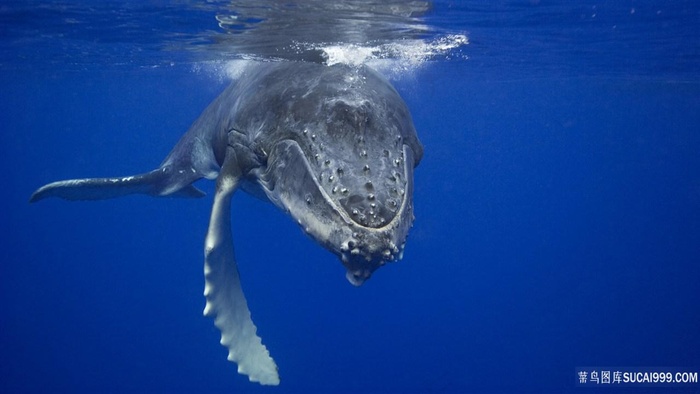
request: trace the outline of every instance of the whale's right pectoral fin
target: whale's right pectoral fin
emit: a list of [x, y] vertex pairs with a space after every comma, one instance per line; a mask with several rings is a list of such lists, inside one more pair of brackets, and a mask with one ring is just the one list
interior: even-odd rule
[[252, 320], [242, 288], [235, 258], [232, 237], [230, 203], [241, 177], [241, 171], [238, 165], [235, 152], [229, 146], [217, 183], [208, 231], [205, 243], [205, 290], [206, 304], [203, 315], [215, 317], [215, 324], [221, 331], [221, 344], [229, 350], [228, 360], [238, 364], [238, 372], [248, 376], [250, 381], [257, 382], [266, 385], [278, 385], [280, 381], [277, 366], [256, 332], [256, 328]]
[[131, 194], [145, 194], [157, 196], [170, 196], [192, 198], [203, 197], [204, 193], [189, 183], [202, 177], [197, 173], [173, 176], [171, 168], [162, 167], [147, 173], [130, 176], [107, 178], [91, 178], [64, 180], [47, 184], [36, 190], [30, 198], [30, 202], [35, 202], [50, 197], [56, 197], [68, 200], [99, 200], [119, 197]]

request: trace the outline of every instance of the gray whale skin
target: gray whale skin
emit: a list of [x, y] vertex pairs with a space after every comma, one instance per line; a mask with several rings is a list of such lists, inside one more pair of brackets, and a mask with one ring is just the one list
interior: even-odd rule
[[240, 77], [207, 107], [158, 168], [150, 172], [126, 177], [77, 179], [54, 182], [39, 188], [30, 198], [31, 203], [51, 196], [71, 200], [98, 200], [136, 194], [159, 196], [200, 197], [205, 195], [191, 184], [201, 178], [216, 179], [216, 188], [205, 245], [205, 316], [212, 316], [221, 332], [221, 344], [228, 349], [228, 360], [237, 363], [239, 373], [247, 375], [251, 381], [267, 385], [279, 385], [278, 368], [256, 331], [241, 287], [231, 234], [230, 203], [232, 195], [239, 188], [271, 202], [293, 218], [312, 239], [339, 257], [347, 271], [346, 278], [358, 287], [381, 265], [401, 259], [406, 238], [413, 221], [413, 169], [420, 161], [423, 151], [406, 105], [388, 81], [366, 66], [326, 65], [301, 62], [254, 62], [247, 65]]

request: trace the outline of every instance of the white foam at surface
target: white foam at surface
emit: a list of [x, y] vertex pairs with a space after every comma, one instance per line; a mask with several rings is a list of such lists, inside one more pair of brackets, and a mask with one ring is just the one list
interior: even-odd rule
[[450, 56], [451, 52], [469, 43], [466, 35], [444, 35], [431, 41], [417, 40], [405, 40], [374, 46], [364, 46], [352, 44], [334, 45], [315, 45], [314, 48], [322, 51], [328, 65], [339, 64], [358, 65], [365, 64], [381, 72], [390, 78], [395, 78], [408, 72], [415, 71], [428, 60], [440, 56]]
[[[376, 45], [340, 44], [296, 43], [293, 48], [300, 54], [310, 50], [321, 51], [327, 65], [342, 64], [357, 66], [365, 64], [375, 69], [390, 79], [397, 79], [418, 69], [429, 60], [438, 57], [449, 59], [454, 57], [459, 58], [466, 58], [466, 56], [458, 52], [459, 48], [469, 43], [467, 36], [462, 34], [451, 34], [438, 37], [428, 41], [416, 39], [398, 41]], [[217, 76], [221, 80], [233, 80], [240, 77], [247, 65], [254, 61], [262, 61], [259, 59], [244, 57], [240, 59], [217, 62], [208, 62], [200, 63], [195, 66], [195, 72], [204, 71]]]

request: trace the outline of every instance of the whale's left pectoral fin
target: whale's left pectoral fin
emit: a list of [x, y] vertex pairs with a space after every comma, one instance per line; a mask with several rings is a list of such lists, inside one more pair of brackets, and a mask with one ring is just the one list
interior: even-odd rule
[[214, 317], [216, 326], [221, 330], [221, 344], [229, 350], [228, 360], [238, 364], [238, 372], [248, 376], [250, 381], [257, 382], [266, 385], [279, 385], [279, 378], [277, 366], [256, 332], [256, 328], [252, 320], [242, 288], [235, 258], [232, 237], [230, 203], [241, 176], [233, 149], [229, 148], [217, 182], [209, 227], [205, 243], [205, 264], [204, 268], [206, 304], [203, 315]]

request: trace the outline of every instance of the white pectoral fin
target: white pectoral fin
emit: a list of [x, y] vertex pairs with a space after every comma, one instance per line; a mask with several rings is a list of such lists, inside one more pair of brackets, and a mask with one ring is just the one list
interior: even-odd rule
[[203, 315], [214, 317], [216, 326], [221, 332], [221, 344], [229, 350], [228, 359], [238, 365], [238, 372], [248, 376], [250, 381], [257, 382], [266, 385], [278, 385], [280, 381], [277, 366], [257, 334], [242, 288], [235, 258], [231, 230], [230, 203], [240, 176], [240, 170], [236, 169], [235, 156], [232, 152], [227, 155], [218, 180], [205, 246], [205, 264], [204, 268], [206, 304]]

